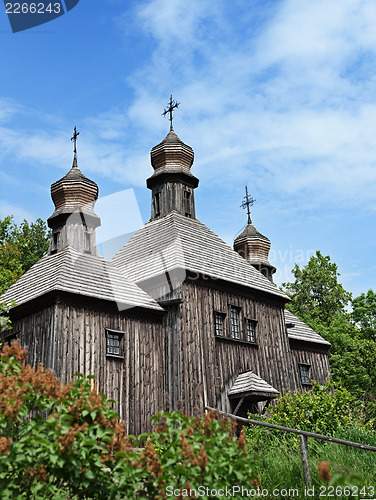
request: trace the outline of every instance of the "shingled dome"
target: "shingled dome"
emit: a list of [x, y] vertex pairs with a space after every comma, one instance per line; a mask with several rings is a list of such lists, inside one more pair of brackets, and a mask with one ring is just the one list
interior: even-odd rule
[[184, 143], [176, 134], [172, 128], [163, 141], [151, 149], [151, 162], [154, 170], [158, 170], [162, 168], [166, 171], [176, 172], [178, 170], [185, 170], [189, 172], [194, 160], [194, 153], [192, 148]]
[[98, 197], [98, 187], [96, 183], [84, 176], [78, 167], [75, 159], [71, 170], [62, 178], [51, 185], [51, 196], [55, 206], [55, 210], [53, 214], [48, 220], [49, 222], [57, 216], [61, 214], [69, 214], [73, 212], [78, 211], [97, 217], [94, 212], [94, 204]]

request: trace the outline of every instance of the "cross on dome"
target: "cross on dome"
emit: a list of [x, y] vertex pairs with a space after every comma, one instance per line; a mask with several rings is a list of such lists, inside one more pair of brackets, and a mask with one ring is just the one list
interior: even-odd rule
[[256, 200], [250, 195], [248, 195], [247, 185], [246, 187], [245, 185], [245, 190], [246, 194], [242, 203], [240, 207], [244, 209], [247, 208], [248, 222], [248, 224], [252, 223], [250, 213], [250, 206], [254, 206], [253, 205]]
[[169, 119], [170, 123], [170, 130], [174, 129], [173, 128], [172, 122], [173, 120], [173, 111], [174, 109], [179, 107], [180, 103], [177, 102], [172, 99], [172, 95], [171, 94], [168, 108], [164, 110], [165, 111], [161, 114], [165, 117], [167, 113], [168, 114], [170, 115]]
[[76, 125], [74, 128], [74, 133], [71, 139], [71, 141], [74, 141], [74, 152], [76, 155], [77, 151], [77, 139], [79, 134], [80, 134], [77, 130]]

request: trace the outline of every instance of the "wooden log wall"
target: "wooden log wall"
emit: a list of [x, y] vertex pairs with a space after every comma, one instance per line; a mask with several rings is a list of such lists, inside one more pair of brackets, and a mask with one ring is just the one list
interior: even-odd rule
[[[296, 373], [293, 369], [292, 357], [284, 321], [283, 304], [266, 303], [264, 299], [217, 289], [192, 282], [185, 282], [182, 287], [182, 297], [184, 301], [180, 309], [181, 344], [180, 349], [181, 375], [181, 392], [185, 411], [190, 412], [195, 408], [202, 413], [205, 405], [216, 407], [225, 411], [230, 410], [227, 393], [240, 373], [247, 371], [253, 371], [280, 392], [297, 387]], [[230, 323], [230, 305], [240, 307], [241, 328], [246, 336], [244, 318], [257, 320], [256, 335], [257, 346], [242, 342], [221, 340], [215, 337], [214, 310], [226, 314], [224, 322], [225, 335], [231, 338]]]
[[308, 375], [311, 380], [319, 382], [319, 384], [325, 384], [330, 375], [329, 361], [327, 353], [323, 350], [313, 350], [311, 346], [307, 345], [307, 348], [301, 348], [292, 347], [292, 358], [295, 372], [299, 374], [298, 381], [298, 386], [303, 390], [309, 390], [311, 387], [301, 383], [300, 377], [299, 364], [305, 364], [310, 366]]
[[[97, 377], [98, 390], [110, 398], [114, 398], [117, 402], [114, 408], [125, 422], [128, 434], [138, 434], [152, 429], [149, 418], [167, 406], [164, 373], [164, 337], [162, 333], [162, 319], [143, 319], [139, 314], [133, 315], [131, 309], [121, 313], [101, 311], [78, 305], [73, 302], [60, 302], [35, 312], [24, 318], [13, 323], [14, 331], [19, 331], [17, 337], [23, 346], [28, 347], [28, 360], [34, 367], [42, 363], [47, 368], [53, 369], [57, 377], [63, 382], [71, 382], [75, 373], [91, 374]], [[123, 359], [106, 355], [106, 328], [124, 332], [122, 349]]]

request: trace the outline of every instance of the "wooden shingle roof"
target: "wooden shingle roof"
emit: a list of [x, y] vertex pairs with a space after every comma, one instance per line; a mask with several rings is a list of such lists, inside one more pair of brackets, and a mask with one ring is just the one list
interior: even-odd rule
[[230, 396], [238, 396], [240, 397], [245, 394], [250, 395], [264, 395], [270, 397], [275, 397], [280, 393], [264, 380], [253, 372], [249, 370], [248, 372], [242, 373], [237, 377], [233, 385], [228, 394]]
[[[287, 296], [230, 247], [205, 225], [196, 219], [187, 218], [174, 210], [161, 219], [150, 221], [141, 228], [112, 259], [112, 263], [124, 272], [127, 277], [134, 282], [139, 284], [151, 278], [180, 269], [204, 275], [214, 280], [222, 280], [271, 294], [287, 300]], [[184, 280], [184, 273], [178, 273]]]
[[287, 327], [288, 337], [292, 339], [303, 341], [316, 343], [328, 346], [332, 345], [311, 328], [288, 310], [285, 310], [285, 322]]
[[0, 297], [0, 301], [10, 304], [13, 299], [17, 305], [21, 305], [52, 291], [63, 291], [118, 303], [119, 311], [131, 307], [140, 307], [160, 311], [164, 310], [155, 301], [135, 284], [129, 281], [121, 271], [101, 257], [81, 253], [71, 247], [66, 247], [65, 249], [52, 255], [46, 255], [35, 264], [14, 284]]

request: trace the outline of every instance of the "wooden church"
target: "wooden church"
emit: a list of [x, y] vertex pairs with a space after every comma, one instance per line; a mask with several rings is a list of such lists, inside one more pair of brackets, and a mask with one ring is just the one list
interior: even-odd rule
[[202, 416], [206, 405], [243, 416], [248, 411], [259, 412], [282, 391], [310, 388], [312, 379], [324, 383], [330, 373], [327, 354], [330, 344], [284, 308], [289, 298], [273, 284], [274, 267], [267, 261], [271, 241], [256, 230], [249, 217], [245, 230], [236, 238], [233, 249], [196, 218], [194, 192], [200, 182], [191, 171], [194, 158], [193, 150], [179, 139], [173, 130], [171, 113], [171, 128], [165, 139], [151, 150], [151, 162], [154, 172], [146, 181], [152, 195], [151, 218], [125, 245], [109, 263], [96, 254], [95, 230], [102, 223], [94, 210], [99, 187], [82, 174], [77, 165], [76, 146], [72, 169], [50, 187], [55, 209], [48, 222], [52, 232], [49, 252], [0, 297], [0, 302], [17, 302], [10, 312], [13, 328], [4, 340], [18, 339], [27, 349], [30, 363], [52, 369], [62, 381], [69, 382], [77, 372], [97, 376], [98, 390], [117, 401], [117, 410], [125, 422], [129, 433], [138, 434], [151, 428], [150, 417], [160, 410], [176, 409]]

